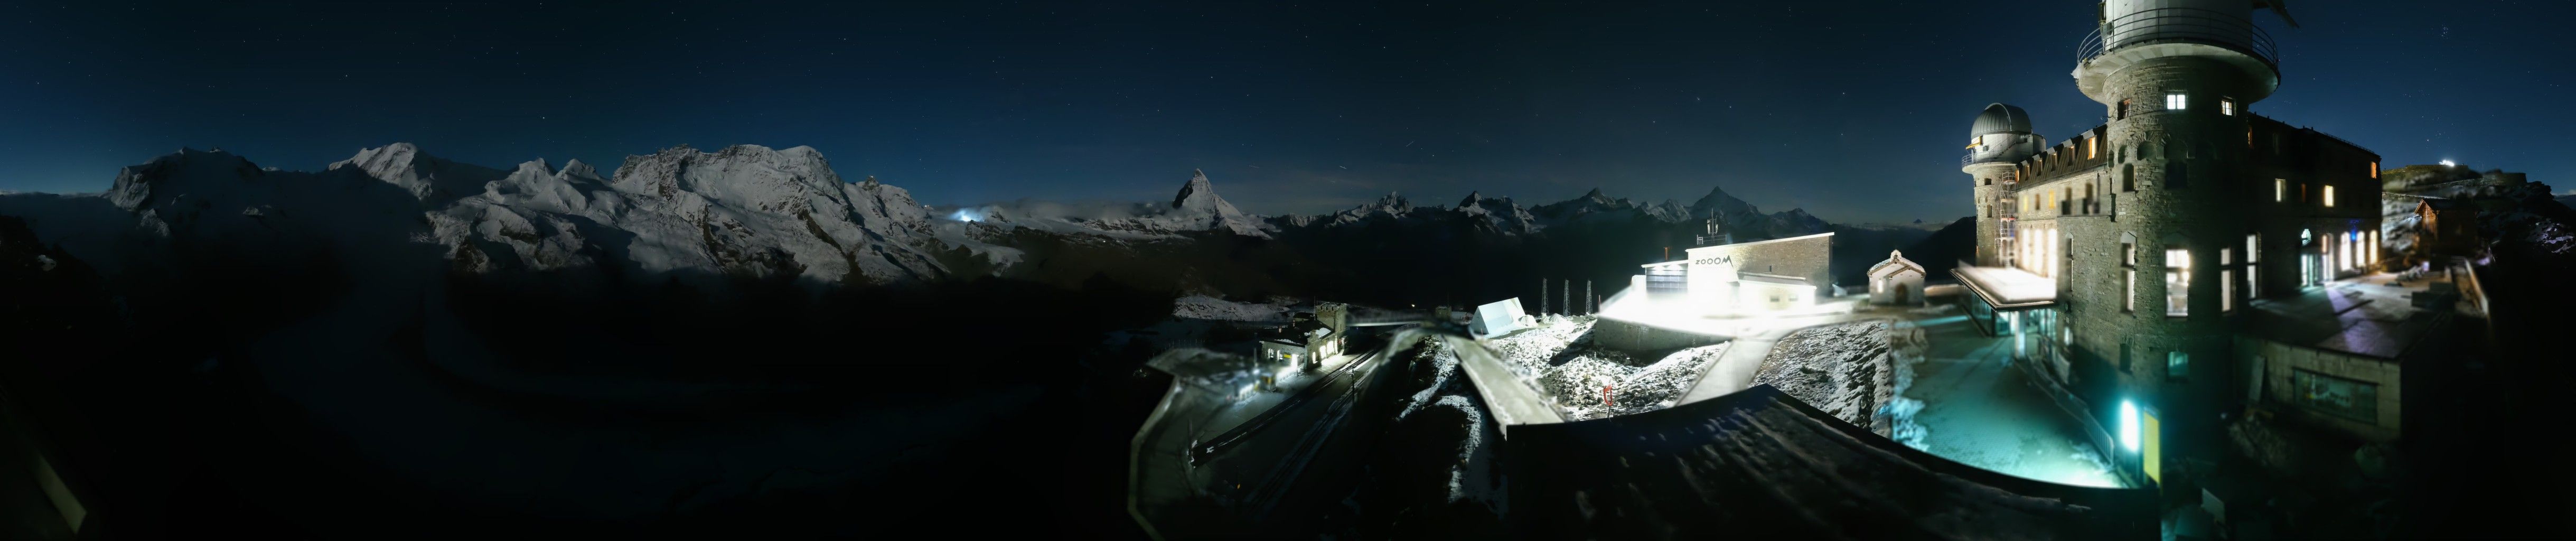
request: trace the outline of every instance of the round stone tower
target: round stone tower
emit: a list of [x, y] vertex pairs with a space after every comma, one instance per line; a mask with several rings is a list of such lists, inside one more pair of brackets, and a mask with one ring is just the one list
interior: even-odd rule
[[[2076, 234], [2078, 245], [2104, 247], [2110, 258], [2120, 258], [2121, 243], [2135, 243], [2134, 290], [2112, 279], [2063, 284], [2077, 298], [2116, 299], [2133, 294], [2134, 311], [2117, 302], [2070, 303], [2067, 315], [2097, 340], [2118, 340], [2116, 365], [2119, 392], [2157, 410], [2169, 434], [2205, 433], [2215, 425], [2215, 403], [2232, 373], [2222, 263], [2241, 263], [2257, 188], [2249, 177], [2247, 106], [2270, 95], [2280, 83], [2273, 44], [2249, 19], [2254, 7], [2244, 0], [2108, 0], [2103, 2], [2098, 30], [2079, 46], [2079, 64], [2072, 74], [2081, 92], [2106, 106], [2107, 190], [2115, 194], [2116, 217], [2099, 229]], [[2183, 310], [2169, 310], [2168, 283], [2184, 284]], [[2198, 437], [2168, 439], [2168, 456], [2187, 450]], [[2180, 269], [2175, 280], [2167, 278], [2168, 269]]]
[[2043, 139], [2034, 133], [2027, 113], [2020, 107], [1999, 103], [1988, 105], [1973, 122], [1966, 153], [1962, 159], [1962, 171], [1969, 174], [1974, 185], [1973, 194], [1975, 207], [1976, 243], [1973, 264], [1980, 266], [1999, 266], [2003, 264], [2002, 248], [2016, 207], [2011, 201], [2016, 163], [2037, 153], [2044, 147]]

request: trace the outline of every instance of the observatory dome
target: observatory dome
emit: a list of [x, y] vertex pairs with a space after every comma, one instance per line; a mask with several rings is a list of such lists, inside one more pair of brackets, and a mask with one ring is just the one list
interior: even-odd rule
[[2032, 125], [2026, 112], [2020, 107], [1999, 103], [1988, 105], [1972, 124], [1971, 136], [1979, 136], [1996, 133], [2032, 133]]

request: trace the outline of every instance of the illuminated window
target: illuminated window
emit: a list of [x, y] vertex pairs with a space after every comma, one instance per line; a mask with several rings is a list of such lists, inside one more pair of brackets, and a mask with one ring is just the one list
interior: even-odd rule
[[2247, 297], [2252, 298], [2259, 297], [2260, 277], [2257, 264], [2259, 257], [2259, 235], [2249, 234], [2246, 238], [2246, 275], [2248, 280]]
[[2188, 316], [2188, 296], [2190, 257], [2186, 249], [2178, 247], [2168, 247], [2166, 251], [2165, 274], [2167, 314], [2174, 317]]
[[2334, 186], [2330, 185], [2325, 185], [2322, 189], [2322, 196], [2323, 206], [2328, 207], [2334, 207], [2336, 202], [2335, 191]]
[[2286, 198], [2287, 184], [2285, 179], [2275, 179], [2275, 202], [2283, 202]]
[[2179, 380], [2186, 379], [2189, 374], [2189, 357], [2187, 353], [2179, 350], [2168, 352], [2167, 376], [2169, 380]]
[[2228, 98], [2222, 98], [2220, 102], [2222, 115], [2233, 116], [2235, 111], [2232, 99]]
[[2097, 138], [2088, 137], [2086, 140], [2087, 159], [2096, 159], [2098, 155], [2098, 143]]
[[2220, 284], [2222, 304], [2222, 312], [2232, 311], [2234, 295], [2233, 288], [2233, 280], [2234, 276], [2233, 269], [2227, 266], [2231, 263], [2233, 248], [2222, 248], [2219, 260], [2221, 279]]
[[2377, 160], [2370, 162], [2370, 177], [2376, 180], [2379, 176], [2379, 169]]
[[2165, 96], [2165, 108], [2168, 110], [2182, 110], [2186, 109], [2187, 103], [2186, 95], [2182, 93], [2170, 93]]
[[2359, 232], [2349, 230], [2344, 240], [2344, 251], [2340, 256], [2344, 263], [2342, 270], [2349, 270], [2359, 266], [2361, 262]]

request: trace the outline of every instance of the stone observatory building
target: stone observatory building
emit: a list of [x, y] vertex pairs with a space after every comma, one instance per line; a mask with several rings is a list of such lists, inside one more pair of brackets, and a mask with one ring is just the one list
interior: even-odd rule
[[2026, 110], [1992, 103], [1973, 119], [1961, 166], [1972, 185], [1976, 230], [1974, 261], [1956, 271], [1970, 318], [1988, 332], [2013, 337], [2014, 354], [2076, 407], [2087, 410], [2095, 431], [2128, 473], [2157, 483], [2178, 459], [2213, 455], [2224, 445], [2222, 415], [2260, 407], [2367, 440], [2393, 440], [2399, 433], [2399, 365], [2427, 329], [2405, 313], [2377, 323], [2355, 321], [2361, 310], [2338, 311], [2326, 291], [2380, 270], [2380, 156], [2339, 138], [2256, 114], [2252, 107], [2274, 93], [2281, 82], [2275, 43], [2252, 19], [2257, 8], [2245, 0], [2113, 0], [2102, 2], [2097, 31], [2078, 46], [2075, 88], [2103, 106], [2105, 123], [2052, 142], [2037, 133]]

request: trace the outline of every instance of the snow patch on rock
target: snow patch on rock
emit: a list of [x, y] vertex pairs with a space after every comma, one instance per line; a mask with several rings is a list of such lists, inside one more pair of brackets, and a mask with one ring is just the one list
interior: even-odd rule
[[1860, 427], [1873, 427], [1873, 417], [1895, 392], [1888, 322], [1866, 321], [1817, 327], [1798, 331], [1778, 341], [1755, 373], [1754, 384], [1769, 384], [1819, 409]]
[[1677, 350], [1650, 362], [1627, 353], [1596, 345], [1590, 335], [1596, 320], [1593, 316], [1545, 317], [1534, 327], [1487, 341], [1522, 378], [1549, 396], [1569, 420], [1597, 419], [1670, 407], [1726, 349], [1726, 343]]

